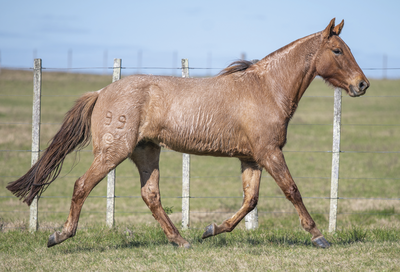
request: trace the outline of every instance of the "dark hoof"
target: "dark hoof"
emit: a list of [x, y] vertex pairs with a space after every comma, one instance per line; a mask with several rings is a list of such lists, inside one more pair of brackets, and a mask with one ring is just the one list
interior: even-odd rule
[[51, 235], [50, 235], [47, 245], [48, 249], [49, 248], [58, 244], [59, 233], [57, 232], [56, 232]]
[[215, 231], [216, 225], [214, 224], [212, 224], [208, 226], [205, 229], [205, 231], [202, 236], [202, 239], [204, 239], [215, 235]]
[[313, 245], [320, 248], [329, 248], [330, 246], [330, 245], [326, 239], [322, 236], [317, 238], [313, 240], [312, 241]]

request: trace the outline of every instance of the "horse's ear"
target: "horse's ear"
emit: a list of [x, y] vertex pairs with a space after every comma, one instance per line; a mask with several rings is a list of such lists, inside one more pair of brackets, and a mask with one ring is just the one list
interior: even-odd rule
[[330, 22], [328, 26], [322, 31], [322, 35], [324, 39], [327, 39], [332, 36], [334, 27], [335, 25], [335, 18], [333, 18]]
[[342, 20], [342, 22], [340, 24], [336, 25], [334, 29], [333, 30], [333, 31], [335, 35], [339, 35], [341, 32], [344, 25], [344, 20]]

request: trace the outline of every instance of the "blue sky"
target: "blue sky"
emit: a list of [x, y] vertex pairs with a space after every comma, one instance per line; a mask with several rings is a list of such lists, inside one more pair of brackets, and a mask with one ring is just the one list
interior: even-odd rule
[[[247, 59], [260, 59], [279, 48], [297, 39], [322, 30], [326, 27], [331, 19], [335, 17], [338, 24], [344, 18], [345, 24], [341, 37], [350, 47], [360, 66], [369, 77], [380, 78], [384, 73], [380, 70], [368, 70], [368, 68], [383, 68], [383, 56], [387, 55], [387, 67], [400, 68], [400, 36], [398, 32], [400, 28], [400, 1], [349, 1], [257, 1], [253, 0], [233, 1], [204, 0], [200, 1], [83, 1], [70, 0], [66, 1], [26, 1], [18, 0], [8, 1], [0, 0], [0, 50], [2, 67], [26, 68], [32, 67], [33, 57], [43, 58], [43, 67], [52, 68], [68, 68], [68, 51], [72, 52], [72, 68], [112, 66], [113, 58], [121, 58], [124, 67], [180, 67], [180, 58], [188, 58], [191, 67], [212, 67], [212, 70], [190, 70], [192, 75], [216, 74], [219, 70], [245, 53]], [[163, 74], [180, 73], [176, 70], [141, 69], [141, 73]], [[386, 76], [400, 78], [400, 70], [388, 70]], [[124, 74], [135, 73], [135, 69], [123, 70]], [[103, 69], [91, 70], [102, 74]]]

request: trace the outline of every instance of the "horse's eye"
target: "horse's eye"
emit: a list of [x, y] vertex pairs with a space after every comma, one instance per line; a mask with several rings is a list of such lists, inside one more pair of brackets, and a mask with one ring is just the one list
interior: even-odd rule
[[332, 50], [334, 54], [338, 55], [342, 54], [342, 53], [341, 49], [337, 48]]

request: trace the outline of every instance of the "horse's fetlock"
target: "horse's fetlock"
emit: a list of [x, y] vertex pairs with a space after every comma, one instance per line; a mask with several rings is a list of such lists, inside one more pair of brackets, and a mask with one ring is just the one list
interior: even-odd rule
[[310, 220], [301, 219], [300, 222], [302, 227], [308, 232], [314, 235], [321, 235], [321, 234], [317, 228], [316, 229], [316, 224], [313, 220], [309, 221]]

